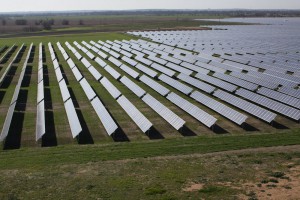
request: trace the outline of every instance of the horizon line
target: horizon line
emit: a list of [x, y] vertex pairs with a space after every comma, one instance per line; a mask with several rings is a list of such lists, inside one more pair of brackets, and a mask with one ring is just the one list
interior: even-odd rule
[[246, 8], [226, 8], [228, 9], [220, 8], [221, 9], [216, 8], [210, 9], [212, 8], [208, 8], [204, 9], [129, 9], [103, 10], [88, 10], [90, 9], [84, 10], [39, 10], [33, 11], [35, 10], [29, 11], [0, 11], [0, 14], [8, 14], [27, 13], [50, 13], [61, 12], [59, 13], [68, 12], [112, 12], [116, 12], [121, 11], [119, 12], [130, 11], [232, 11], [236, 10], [253, 11], [300, 11], [300, 9], [295, 9], [291, 8], [287, 9], [281, 9], [269, 8], [271, 9], [261, 8], [248, 9]]

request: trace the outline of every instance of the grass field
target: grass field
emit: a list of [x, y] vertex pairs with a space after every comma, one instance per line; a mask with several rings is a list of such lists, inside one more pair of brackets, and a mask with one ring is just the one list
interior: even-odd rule
[[[178, 132], [174, 129], [152, 110], [119, 82], [112, 79], [110, 75], [93, 61], [89, 60], [101, 74], [109, 78], [116, 87], [154, 124], [157, 132], [146, 135], [142, 133], [104, 88], [95, 80], [84, 66], [65, 48], [78, 67], [97, 93], [130, 142], [116, 142], [108, 136], [81, 88], [59, 51], [55, 43], [68, 41], [113, 40], [131, 39], [134, 37], [120, 33], [97, 33], [60, 35], [58, 31], [56, 36], [38, 37], [27, 37], [0, 39], [0, 48], [6, 45], [10, 46], [16, 43], [18, 47], [24, 42], [27, 47], [20, 61], [14, 64], [6, 85], [0, 89], [0, 126], [2, 126], [30, 43], [34, 42], [35, 48], [32, 60], [27, 67], [26, 77], [27, 83], [22, 86], [20, 102], [24, 109], [19, 110], [14, 121], [15, 128], [19, 131], [17, 150], [8, 151], [0, 150], [0, 180], [2, 184], [0, 188], [0, 199], [97, 199], [121, 199], [125, 195], [132, 199], [240, 199], [254, 199], [261, 195], [261, 190], [269, 190], [280, 187], [286, 193], [297, 190], [298, 186], [280, 185], [282, 181], [287, 180], [286, 175], [292, 180], [297, 176], [291, 172], [294, 168], [298, 170], [300, 154], [299, 146], [289, 146], [300, 144], [300, 127], [298, 123], [280, 116], [276, 119], [277, 124], [272, 126], [250, 116], [248, 122], [251, 127], [240, 127], [193, 100], [188, 100], [220, 120], [216, 123], [222, 128], [215, 130], [210, 130], [146, 86], [138, 81], [131, 79], [177, 114], [187, 121], [188, 130]], [[84, 130], [85, 136], [76, 140], [72, 138], [47, 45], [48, 42], [52, 42], [62, 68]], [[44, 142], [35, 142], [35, 134], [38, 46], [41, 41], [45, 47], [46, 59], [44, 63], [48, 138], [55, 147], [49, 148], [40, 148], [48, 145]], [[1, 64], [0, 77], [16, 51], [5, 63]], [[238, 153], [208, 154], [215, 152], [231, 151], [238, 149]], [[271, 177], [274, 172], [284, 173], [285, 179], [281, 177]], [[255, 148], [264, 147], [261, 151], [243, 151], [244, 149]], [[120, 74], [125, 75], [123, 71], [114, 67]], [[171, 92], [175, 90], [163, 83]], [[288, 146], [280, 148], [276, 149], [276, 146]], [[94, 145], [78, 145], [91, 143]], [[271, 147], [271, 151], [264, 148]]]
[[299, 192], [300, 151], [299, 146], [264, 148], [215, 153], [211, 152], [239, 149], [283, 145], [300, 144], [298, 134], [290, 133], [272, 135], [232, 136], [221, 136], [217, 138], [203, 137], [136, 143], [125, 143], [105, 145], [81, 146], [66, 146], [54, 148], [35, 149], [31, 148], [5, 152], [1, 152], [0, 177], [1, 182], [0, 199], [121, 199], [125, 196], [132, 199], [254, 199], [278, 197], [278, 193], [283, 193], [281, 198], [292, 197], [296, 199]]
[[[52, 35], [56, 33], [66, 34], [102, 32], [118, 32], [134, 30], [160, 30], [168, 28], [173, 28], [180, 29], [186, 27], [196, 27], [214, 25], [236, 25], [244, 23], [239, 23], [216, 21], [196, 21], [193, 19], [220, 19], [227, 16], [221, 15], [191, 14], [155, 14], [149, 15], [145, 14], [111, 15], [76, 15], [72, 15], [54, 16], [50, 15], [42, 16], [17, 16], [13, 18], [4, 18], [6, 22], [6, 25], [0, 24], [0, 38], [7, 37], [33, 36], [42, 35]], [[53, 25], [51, 25], [51, 29], [46, 29], [38, 22], [47, 20], [53, 20]], [[14, 20], [26, 20], [26, 25], [16, 25]], [[68, 24], [63, 24], [63, 21], [68, 21]]]

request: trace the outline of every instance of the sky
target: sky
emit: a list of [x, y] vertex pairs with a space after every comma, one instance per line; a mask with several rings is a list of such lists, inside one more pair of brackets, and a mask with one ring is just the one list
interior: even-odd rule
[[0, 12], [30, 11], [54, 11], [77, 10], [117, 10], [140, 9], [230, 9], [234, 8], [257, 9], [300, 9], [300, 0], [2, 0], [0, 8]]

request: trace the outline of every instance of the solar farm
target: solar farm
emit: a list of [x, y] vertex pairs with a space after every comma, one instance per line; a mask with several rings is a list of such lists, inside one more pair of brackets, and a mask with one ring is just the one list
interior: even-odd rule
[[[195, 19], [194, 11], [176, 15], [164, 10], [134, 13], [95, 14], [91, 13], [59, 14], [52, 19], [37, 15], [26, 17], [28, 25], [14, 25], [14, 21], [22, 18], [6, 18], [8, 25], [0, 25], [0, 31], [15, 29], [17, 33], [0, 34], [0, 180], [0, 199], [125, 199], [181, 199], [298, 199], [300, 188], [299, 179], [300, 167], [300, 22], [299, 18], [261, 18]], [[42, 28], [38, 20], [53, 24], [51, 30], [31, 33], [17, 32], [25, 27]], [[218, 12], [212, 18], [218, 17], [224, 12]], [[71, 24], [61, 25], [63, 21]], [[162, 14], [157, 16], [151, 12]]]
[[[245, 134], [253, 132], [274, 132], [286, 129], [299, 129], [300, 111], [299, 35], [288, 28], [295, 27], [287, 24], [285, 29], [278, 29], [276, 24], [272, 26], [280, 32], [276, 33], [266, 38], [259, 31], [253, 36], [253, 30], [263, 30], [267, 26], [259, 25], [247, 26], [215, 27], [210, 31], [172, 31], [128, 32], [134, 39], [112, 40], [85, 40], [27, 44], [2, 45], [1, 56], [1, 119], [2, 129], [0, 139], [5, 148], [19, 148], [23, 146], [53, 146], [72, 143], [87, 144], [106, 142], [133, 141], [203, 135], [234, 134]], [[291, 35], [287, 40], [286, 35]]]

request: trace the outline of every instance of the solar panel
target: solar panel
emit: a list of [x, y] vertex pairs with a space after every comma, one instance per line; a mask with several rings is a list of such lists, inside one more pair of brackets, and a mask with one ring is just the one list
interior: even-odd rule
[[78, 69], [79, 68], [75, 67], [72, 69], [72, 71], [77, 81], [79, 82], [83, 77], [81, 73]]
[[[82, 48], [79, 48], [82, 52], [87, 53], [88, 51], [89, 50], [84, 47], [80, 47]], [[78, 47], [78, 46], [77, 45], [77, 47]]]
[[133, 56], [134, 55], [124, 50], [121, 50], [120, 53], [129, 58], [132, 58]]
[[37, 97], [37, 103], [42, 102], [40, 101], [44, 100], [44, 82], [42, 81], [38, 83], [38, 88], [37, 92], [38, 90]]
[[296, 108], [300, 109], [300, 99], [295, 98], [285, 94], [272, 90], [271, 90], [267, 88], [262, 88], [264, 87], [260, 88], [259, 89], [257, 92], [258, 93], [266, 96], [273, 99], [289, 105]]
[[82, 58], [81, 62], [83, 63], [86, 68], [88, 68], [92, 65], [91, 64], [86, 58]]
[[52, 61], [56, 59], [55, 53], [53, 51], [50, 55]]
[[135, 79], [137, 79], [139, 77], [139, 73], [127, 66], [123, 64], [120, 68], [125, 72]]
[[156, 70], [161, 72], [171, 77], [175, 75], [176, 72], [165, 67], [155, 63], [154, 63], [150, 66], [155, 69], [156, 69]]
[[181, 74], [178, 75], [177, 78], [197, 88], [208, 93], [212, 93], [216, 88], [199, 80], [196, 79], [181, 73]]
[[202, 74], [208, 74], [210, 71], [206, 69], [200, 67], [186, 62], [184, 62], [180, 64], [182, 66], [189, 69]]
[[90, 85], [84, 77], [80, 82], [80, 84], [84, 91], [86, 95], [90, 101], [94, 98], [95, 98], [96, 94]]
[[106, 62], [105, 62], [101, 59], [98, 57], [97, 56], [95, 60], [101, 67], [105, 67], [107, 65]]
[[12, 65], [15, 61], [19, 55], [24, 46], [24, 44], [21, 45], [23, 46], [21, 46], [13, 59], [6, 68], [2, 75], [0, 79], [0, 85], [2, 85], [5, 78], [11, 68]]
[[61, 89], [61, 93], [63, 100], [63, 102], [65, 102], [70, 98], [71, 98], [68, 88], [66, 84], [65, 80], [63, 80], [59, 83], [60, 91]]
[[166, 65], [167, 61], [162, 59], [155, 56], [156, 54], [152, 56], [147, 57], [149, 58], [148, 59], [158, 63], [162, 65]]
[[124, 85], [140, 98], [145, 95], [146, 92], [140, 87], [128, 78], [125, 76], [123, 76], [120, 80]]
[[200, 67], [203, 68], [204, 68], [208, 70], [221, 73], [226, 73], [224, 72], [228, 71], [222, 68], [217, 67], [212, 65], [201, 62], [200, 63], [199, 61], [194, 64]]
[[123, 55], [122, 60], [134, 67], [138, 64], [137, 62], [132, 59], [129, 58], [125, 56], [124, 57]]
[[[139, 51], [135, 50], [131, 50], [131, 53], [136, 55], [136, 59], [137, 57], [140, 58], [142, 60], [143, 60], [143, 56], [144, 58], [145, 54], [141, 53], [139, 49]], [[132, 49], [133, 49], [133, 48], [132, 47]], [[125, 50], [126, 50], [126, 49], [125, 48]], [[142, 61], [141, 60], [141, 62], [142, 62]], [[149, 61], [148, 60], [148, 62], [149, 62]], [[145, 64], [146, 64], [146, 63], [145, 62]]]
[[56, 58], [54, 61], [53, 59], [53, 64], [55, 71], [58, 67], [59, 69], [59, 64]]
[[15, 102], [11, 104], [8, 110], [4, 123], [1, 133], [0, 137], [0, 141], [6, 140], [4, 139], [7, 137], [10, 127], [11, 123], [15, 108], [16, 104], [16, 102]]
[[99, 56], [100, 56], [104, 59], [107, 59], [108, 57], [108, 55], [103, 52], [100, 50], [97, 52]]
[[105, 68], [104, 68], [114, 79], [118, 80], [121, 76], [119, 73], [110, 66], [108, 65], [107, 64]]
[[113, 51], [110, 51], [109, 54], [115, 58], [118, 59], [121, 57], [120, 54], [117, 53]]
[[243, 70], [234, 66], [230, 66], [226, 64], [224, 64], [220, 62], [214, 61], [214, 60], [209, 63], [209, 64], [223, 69], [236, 72], [241, 73], [242, 71]]
[[216, 123], [217, 119], [207, 113], [191, 103], [184, 99], [178, 95], [172, 92], [173, 93], [168, 94], [167, 99], [169, 100], [183, 110], [205, 125], [206, 126], [210, 128], [211, 127]]
[[0, 64], [6, 56], [10, 53], [11, 53], [12, 50], [15, 46], [15, 44], [9, 48], [0, 59]]
[[257, 78], [252, 76], [250, 76], [246, 74], [234, 72], [233, 72], [229, 75], [245, 80], [259, 85], [262, 86], [272, 89], [276, 89], [278, 86], [278, 84], [268, 82], [262, 79]]
[[56, 77], [58, 82], [60, 82], [63, 78], [63, 76], [60, 68], [59, 67], [55, 69]]
[[163, 118], [171, 125], [177, 130], [178, 130], [184, 126], [185, 123], [186, 122], [182, 119], [172, 111], [165, 106], [149, 94], [147, 94], [141, 99], [149, 106]]
[[37, 106], [37, 111], [36, 128], [36, 141], [37, 141], [41, 138], [42, 138], [45, 133], [46, 133], [45, 120], [45, 103], [43, 99]]
[[91, 103], [100, 120], [109, 136], [110, 136], [114, 133], [115, 133], [118, 128], [117, 124], [115, 122], [102, 103], [97, 96], [96, 98], [91, 101]]
[[105, 46], [102, 46], [101, 50], [102, 50], [108, 53], [110, 52], [110, 49]]
[[251, 114], [262, 120], [267, 122], [270, 123], [275, 119], [277, 115], [276, 114], [258, 106], [240, 98], [228, 93], [221, 90], [216, 90], [213, 95], [218, 98], [234, 106]]
[[253, 76], [257, 78], [259, 78], [267, 82], [274, 83], [278, 85], [281, 85], [289, 87], [295, 87], [299, 84], [298, 83], [282, 78], [281, 78], [271, 75], [264, 73], [254, 71], [250, 71], [249, 70], [248, 75]]
[[102, 78], [102, 75], [92, 66], [88, 69], [92, 76], [98, 81]]
[[286, 105], [270, 99], [266, 97], [260, 95], [241, 88], [242, 89], [237, 90], [236, 93], [238, 95], [249, 100], [261, 105], [265, 107], [275, 111], [291, 118], [295, 120], [299, 120], [300, 118], [300, 110], [298, 110], [289, 106]]
[[194, 72], [192, 71], [180, 66], [169, 62], [169, 63], [166, 64], [167, 67], [172, 69], [176, 71], [187, 75], [190, 75]]
[[65, 108], [67, 115], [68, 120], [70, 125], [71, 131], [73, 138], [77, 137], [82, 131], [82, 128], [79, 120], [73, 103], [71, 99], [70, 99], [64, 104], [65, 106]]
[[237, 124], [240, 125], [241, 125], [245, 122], [248, 117], [245, 115], [236, 111], [233, 109], [203, 94], [197, 91], [194, 91], [190, 96], [197, 101], [202, 104], [213, 110], [232, 121]]
[[65, 61], [67, 61], [69, 58], [68, 54], [66, 53], [62, 53], [63, 56]]
[[[23, 65], [22, 69], [18, 82], [16, 86], [12, 100], [6, 116], [2, 131], [0, 137], [0, 141], [2, 141], [7, 137], [11, 124], [12, 119], [16, 104], [16, 102], [18, 98], [22, 82], [23, 81], [25, 72], [30, 54], [31, 53], [33, 44], [31, 44], [29, 48], [29, 50]], [[13, 60], [14, 63], [14, 61], [17, 57], [16, 56]]]
[[43, 67], [39, 69], [38, 72], [38, 83], [40, 83], [43, 79]]
[[139, 69], [139, 70], [153, 78], [155, 78], [157, 76], [157, 72], [156, 72], [153, 70], [141, 64], [136, 65], [136, 68]]
[[[153, 48], [149, 47], [143, 47], [144, 49], [142, 51], [144, 54], [149, 55], [148, 58], [148, 59], [152, 60], [153, 59], [151, 58], [156, 59], [157, 58], [157, 56], [156, 58], [157, 54], [151, 51], [153, 51]], [[154, 61], [156, 60], [153, 60], [153, 62]], [[160, 64], [162, 64], [161, 62]]]
[[71, 68], [75, 67], [75, 64], [71, 58], [67, 60], [67, 62], [70, 68], [73, 69]]
[[74, 54], [77, 59], [80, 60], [82, 57], [80, 53], [76, 52]]
[[163, 96], [166, 96], [170, 91], [170, 90], [160, 84], [148, 77], [144, 75], [140, 77], [140, 81], [141, 81], [157, 92]]
[[182, 63], [182, 61], [172, 57], [166, 55], [162, 55], [161, 58], [171, 62], [180, 65], [178, 64]]
[[117, 99], [122, 95], [120, 91], [105, 77], [104, 76], [100, 82], [104, 87], [111, 95], [114, 99]]
[[113, 57], [109, 57], [109, 59], [108, 60], [118, 67], [119, 67], [123, 64], [121, 62]]
[[94, 46], [99, 49], [103, 48], [102, 47], [102, 46], [96, 43]]
[[221, 79], [228, 82], [239, 86], [252, 91], [256, 90], [258, 87], [259, 86], [253, 83], [249, 82], [248, 82], [238, 78], [224, 74], [218, 73], [213, 74], [214, 77]]
[[145, 133], [153, 126], [151, 122], [135, 107], [125, 96], [121, 96], [117, 101], [124, 110], [128, 115], [136, 124], [142, 131], [143, 132]]
[[279, 88], [280, 93], [281, 92], [289, 95], [300, 99], [300, 90], [298, 89], [299, 90], [292, 88], [284, 87], [280, 87], [282, 88]]
[[89, 58], [93, 60], [95, 57], [95, 55], [88, 51], [86, 54]]
[[234, 85], [218, 79], [204, 74], [199, 73], [195, 76], [198, 78], [213, 85], [217, 86], [221, 88], [230, 92], [232, 92], [236, 90], [237, 88], [238, 87]]
[[[98, 48], [94, 47], [93, 47], [90, 49], [96, 53], [98, 53], [100, 50]], [[100, 46], [100, 48], [101, 48], [101, 47]]]
[[153, 62], [149, 60], [142, 57], [136, 56], [135, 59], [144, 64], [148, 66], [150, 66]]
[[178, 81], [163, 74], [158, 77], [159, 79], [160, 80], [174, 88], [187, 95], [188, 95], [194, 90], [190, 87], [185, 85]]
[[[119, 47], [115, 46], [115, 45], [114, 43], [111, 49], [117, 52], [120, 52], [121, 50]], [[120, 56], [120, 55], [119, 54], [119, 56]]]

